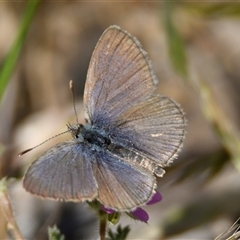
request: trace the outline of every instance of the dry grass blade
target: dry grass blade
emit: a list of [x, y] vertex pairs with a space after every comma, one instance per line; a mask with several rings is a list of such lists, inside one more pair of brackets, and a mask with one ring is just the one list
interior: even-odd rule
[[14, 239], [21, 240], [25, 239], [22, 236], [20, 231], [18, 227], [14, 216], [13, 213], [10, 200], [7, 191], [7, 182], [6, 178], [4, 178], [0, 180], [0, 208], [3, 215], [6, 219], [8, 223], [8, 228], [12, 233], [14, 237]]

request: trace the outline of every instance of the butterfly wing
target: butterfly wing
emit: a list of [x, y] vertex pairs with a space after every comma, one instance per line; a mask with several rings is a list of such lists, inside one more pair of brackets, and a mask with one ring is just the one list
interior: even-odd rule
[[110, 135], [113, 141], [113, 142], [120, 143], [127, 148], [137, 152], [151, 160], [157, 165], [159, 165], [163, 167], [169, 165], [176, 156], [180, 150], [184, 140], [186, 120], [180, 106], [172, 100], [166, 97], [160, 95], [156, 95], [149, 98], [125, 112], [114, 122], [115, 126], [111, 130]]
[[147, 59], [146, 54], [142, 49], [140, 43], [132, 36], [117, 26], [111, 26], [103, 33], [96, 46], [91, 59], [86, 81], [84, 95], [84, 99], [86, 119], [94, 125], [100, 128], [105, 128], [110, 124], [122, 113], [134, 105], [145, 99], [152, 92], [157, 81], [152, 72], [151, 67]]
[[97, 198], [105, 207], [121, 211], [129, 211], [134, 209], [140, 205], [142, 205], [149, 201], [155, 192], [156, 184], [156, 180], [152, 173], [145, 169], [126, 161], [126, 158], [124, 161], [110, 152], [106, 151], [107, 152], [99, 152], [96, 158], [94, 169], [95, 169], [94, 173], [99, 187], [98, 192], [98, 196]]
[[28, 169], [24, 177], [23, 185], [26, 190], [40, 197], [57, 200], [72, 201], [82, 201], [95, 199], [97, 195], [97, 184], [93, 175], [91, 159], [88, 153], [88, 149], [84, 149], [84, 145], [73, 140], [58, 144], [43, 154], [35, 161], [32, 164]]

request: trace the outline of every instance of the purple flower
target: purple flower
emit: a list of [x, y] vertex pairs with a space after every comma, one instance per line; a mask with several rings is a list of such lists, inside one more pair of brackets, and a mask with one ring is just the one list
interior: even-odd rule
[[[127, 213], [129, 216], [133, 218], [141, 221], [147, 223], [149, 219], [149, 216], [147, 212], [141, 208], [136, 208], [135, 210], [130, 212], [131, 213]], [[162, 199], [162, 197], [160, 193], [158, 192], [156, 192], [153, 196], [150, 201], [145, 204], [147, 205], [151, 205], [161, 201]], [[111, 214], [115, 212], [114, 210], [107, 208], [103, 206], [102, 205], [102, 210], [109, 214]]]
[[151, 205], [161, 201], [162, 199], [162, 197], [160, 193], [156, 191], [156, 192], [153, 196], [149, 202], [148, 201], [146, 205]]
[[137, 209], [131, 212], [130, 213], [129, 215], [133, 217], [133, 218], [141, 221], [147, 223], [149, 219], [149, 216], [147, 212], [141, 208], [137, 208]]
[[109, 208], [107, 208], [103, 206], [102, 205], [102, 210], [108, 214], [111, 214], [115, 212], [116, 211]]

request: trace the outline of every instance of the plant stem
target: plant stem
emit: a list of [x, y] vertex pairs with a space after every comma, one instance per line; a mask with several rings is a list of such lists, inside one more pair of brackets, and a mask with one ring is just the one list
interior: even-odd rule
[[104, 214], [100, 212], [99, 214], [100, 216], [100, 221], [99, 230], [100, 236], [100, 240], [105, 240], [106, 233], [107, 221], [107, 216], [104, 212]]

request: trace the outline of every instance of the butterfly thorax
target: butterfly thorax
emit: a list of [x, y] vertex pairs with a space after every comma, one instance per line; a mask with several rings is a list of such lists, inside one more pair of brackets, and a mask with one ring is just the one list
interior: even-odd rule
[[90, 146], [93, 150], [100, 151], [101, 149], [105, 149], [108, 148], [109, 145], [111, 145], [111, 141], [107, 134], [102, 130], [98, 129], [93, 126], [89, 124], [84, 125], [80, 124], [73, 125], [75, 126], [68, 125], [69, 130], [70, 130], [73, 137], [74, 138], [81, 142]]

